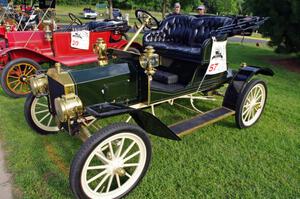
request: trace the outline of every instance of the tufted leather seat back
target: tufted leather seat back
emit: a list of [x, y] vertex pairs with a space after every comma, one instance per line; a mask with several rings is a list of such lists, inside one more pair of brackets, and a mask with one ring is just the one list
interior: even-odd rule
[[233, 19], [228, 17], [220, 17], [206, 16], [202, 16], [204, 17], [199, 17], [192, 20], [192, 33], [189, 41], [189, 45], [194, 46], [201, 46], [204, 41], [209, 38], [212, 37], [212, 31], [213, 31], [221, 27], [229, 25], [233, 23]]
[[211, 33], [214, 29], [215, 30], [220, 27], [231, 24], [233, 22], [232, 18], [226, 17], [207, 16], [199, 17], [183, 15], [172, 16], [167, 18], [163, 20], [158, 30], [151, 31], [144, 36], [144, 43], [153, 42], [168, 42], [172, 43], [181, 44], [193, 47], [200, 47], [204, 41], [212, 36]]
[[226, 26], [232, 24], [234, 20], [230, 17], [210, 16], [202, 16], [200, 17], [184, 15], [176, 15], [165, 18], [161, 23], [158, 30], [152, 30], [145, 33], [143, 40], [144, 46], [149, 45], [153, 46], [161, 55], [167, 56], [173, 58], [195, 62], [201, 63], [208, 60], [209, 56], [205, 54], [205, 59], [203, 53], [208, 52], [209, 46], [211, 43], [209, 39], [213, 36], [214, 31], [221, 27]]

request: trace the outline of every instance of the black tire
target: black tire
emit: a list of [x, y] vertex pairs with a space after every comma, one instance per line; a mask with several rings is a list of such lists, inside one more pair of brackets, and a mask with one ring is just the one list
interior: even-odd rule
[[[34, 115], [33, 117], [32, 112], [33, 105], [36, 105], [37, 100], [42, 98], [38, 98], [31, 93], [27, 96], [24, 106], [24, 112], [25, 118], [29, 126], [35, 131], [39, 134], [44, 135], [54, 134], [58, 132], [59, 132], [59, 128], [54, 126], [48, 127], [45, 125], [41, 123], [38, 123], [37, 119], [34, 119]], [[44, 116], [49, 113], [47, 112], [41, 117], [45, 117]], [[48, 123], [49, 119], [44, 122]], [[52, 119], [54, 119], [53, 117]], [[53, 122], [55, 122], [54, 120]]]
[[[30, 93], [30, 90], [29, 83], [30, 82], [18, 80], [20, 81], [15, 83], [21, 85], [22, 84], [26, 86], [29, 90], [17, 92], [17, 90], [13, 88], [10, 88], [8, 80], [10, 74], [12, 69], [16, 67], [16, 66], [20, 64], [24, 64], [23, 67], [25, 71], [24, 72], [25, 73], [26, 73], [26, 69], [24, 68], [30, 67], [28, 68], [32, 67], [35, 69], [26, 76], [26, 74], [24, 74], [24, 78], [29, 76], [35, 73], [36, 71], [41, 69], [41, 66], [36, 62], [30, 59], [26, 58], [21, 58], [9, 62], [4, 68], [1, 75], [1, 85], [5, 93], [9, 96], [15, 98], [24, 97]], [[16, 78], [19, 77], [21, 77], [21, 75], [15, 74], [17, 75], [13, 77], [17, 80]], [[22, 76], [23, 76], [23, 70], [22, 72]], [[23, 84], [22, 82], [27, 82]], [[14, 82], [13, 78], [12, 81]], [[21, 79], [23, 78], [18, 78]]]
[[[151, 158], [151, 144], [149, 139], [147, 135], [140, 127], [133, 125], [125, 123], [117, 123], [108, 126], [102, 129], [89, 138], [81, 147], [74, 158], [71, 165], [70, 174], [69, 179], [71, 188], [76, 198], [96, 198], [94, 197], [89, 197], [85, 191], [81, 182], [82, 178], [81, 177], [84, 167], [85, 163], [88, 161], [89, 155], [93, 153], [97, 146], [100, 146], [101, 144], [105, 144], [107, 139], [111, 139], [117, 136], [122, 136], [125, 132], [138, 137], [143, 143], [145, 147], [146, 151], [146, 156], [144, 165], [139, 176], [134, 176], [137, 177], [135, 181], [131, 181], [129, 185], [131, 185], [126, 191], [122, 190], [121, 191], [120, 195], [112, 195], [106, 198], [121, 198], [128, 194], [131, 190], [135, 188], [144, 176], [149, 166]], [[123, 185], [130, 181], [128, 180], [118, 188], [111, 190], [109, 193], [116, 191], [121, 189]], [[113, 174], [113, 181], [116, 180], [115, 174]], [[123, 151], [121, 148], [119, 156]], [[140, 155], [139, 159], [142, 159]], [[116, 152], [114, 156], [118, 153]], [[102, 152], [104, 154], [103, 149]]]
[[[267, 87], [265, 82], [261, 80], [255, 79], [254, 79], [247, 83], [247, 84], [239, 96], [237, 102], [235, 118], [236, 124], [238, 128], [247, 128], [253, 126], [260, 118], [264, 110], [267, 98]], [[243, 112], [247, 117], [247, 113], [242, 111], [244, 110], [242, 109], [247, 105], [245, 105], [248, 94], [252, 91], [254, 87], [256, 87], [259, 86], [261, 90], [261, 92], [264, 92], [264, 96], [261, 101], [260, 108], [254, 112], [253, 120], [249, 120], [249, 123], [243, 119]]]

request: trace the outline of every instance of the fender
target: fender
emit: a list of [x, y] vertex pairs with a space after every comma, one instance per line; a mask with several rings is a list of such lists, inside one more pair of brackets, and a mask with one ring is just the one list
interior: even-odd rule
[[140, 127], [148, 133], [152, 134], [153, 135], [165, 138], [178, 141], [181, 140], [174, 132], [157, 118], [153, 115], [140, 109], [136, 109], [122, 105], [123, 104], [114, 104], [106, 103], [104, 104], [100, 104], [94, 105], [87, 107], [86, 108], [87, 113], [97, 118], [104, 118], [117, 115], [126, 114], [130, 114], [130, 115]]
[[[25, 47], [9, 47], [11, 48], [7, 48], [0, 52], [0, 60], [5, 60], [6, 57], [9, 56], [10, 60], [20, 58], [28, 58], [33, 60], [39, 63], [43, 62], [56, 61], [52, 55], [46, 55], [29, 48]], [[3, 63], [6, 64], [8, 63]]]
[[234, 110], [236, 109], [236, 105], [238, 98], [238, 97], [243, 91], [246, 85], [254, 75], [263, 74], [261, 75], [273, 76], [274, 72], [270, 69], [256, 66], [247, 66], [243, 68], [242, 68], [236, 73], [228, 87], [226, 91], [225, 96], [223, 102], [223, 106], [228, 108]]

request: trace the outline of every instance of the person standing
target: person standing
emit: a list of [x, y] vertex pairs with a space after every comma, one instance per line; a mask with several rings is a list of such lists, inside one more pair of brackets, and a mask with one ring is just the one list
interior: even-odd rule
[[205, 6], [203, 5], [201, 5], [197, 7], [198, 16], [199, 15], [205, 15]]
[[180, 15], [181, 13], [180, 14], [181, 10], [181, 6], [179, 2], [178, 2], [174, 4], [174, 11], [166, 16], [167, 17], [176, 15]]

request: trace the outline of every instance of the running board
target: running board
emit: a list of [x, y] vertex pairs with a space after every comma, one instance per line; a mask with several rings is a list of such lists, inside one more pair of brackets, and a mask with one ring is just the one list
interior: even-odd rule
[[181, 137], [182, 136], [189, 134], [193, 131], [197, 129], [216, 122], [235, 114], [235, 111], [232, 110], [225, 107], [220, 107], [220, 108], [212, 110], [200, 115], [197, 115], [196, 117], [174, 124], [168, 127], [176, 134], [176, 135]]

